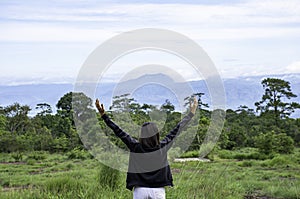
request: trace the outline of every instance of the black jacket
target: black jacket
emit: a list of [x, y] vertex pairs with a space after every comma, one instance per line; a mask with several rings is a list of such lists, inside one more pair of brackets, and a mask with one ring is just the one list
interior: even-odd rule
[[126, 182], [126, 189], [132, 190], [135, 186], [156, 188], [155, 187], [173, 186], [173, 180], [171, 172], [167, 158], [167, 150], [172, 146], [172, 141], [179, 133], [184, 126], [190, 121], [194, 114], [190, 112], [190, 113], [183, 118], [169, 134], [161, 141], [159, 146], [155, 148], [146, 148], [142, 146], [139, 142], [121, 129], [105, 114], [102, 117], [106, 124], [114, 131], [115, 135], [119, 137], [127, 146], [130, 150], [129, 163]]

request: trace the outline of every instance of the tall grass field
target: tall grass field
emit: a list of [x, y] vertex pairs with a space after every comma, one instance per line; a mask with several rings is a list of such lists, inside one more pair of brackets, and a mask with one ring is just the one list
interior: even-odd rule
[[[211, 155], [211, 162], [205, 162], [192, 161], [188, 162], [172, 162], [171, 165], [175, 186], [171, 188], [166, 188], [167, 198], [174, 199], [209, 198], [214, 199], [233, 198], [248, 199], [260, 198], [269, 199], [271, 198], [294, 199], [300, 198], [300, 151], [298, 148], [293, 154], [287, 155], [276, 155], [267, 159], [263, 158], [256, 158], [251, 154], [255, 154], [255, 149], [250, 148], [237, 151], [230, 151], [220, 150]], [[104, 199], [123, 199], [132, 198], [132, 192], [125, 188], [126, 173], [120, 172], [107, 167], [91, 157], [88, 152], [80, 151], [81, 152], [62, 154], [51, 154], [44, 152], [12, 153], [10, 154], [6, 153], [0, 154], [0, 199], [9, 199], [75, 199], [79, 198]]]

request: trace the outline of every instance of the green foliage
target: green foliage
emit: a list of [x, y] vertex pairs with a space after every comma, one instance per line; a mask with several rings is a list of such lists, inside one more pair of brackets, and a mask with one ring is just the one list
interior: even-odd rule
[[295, 164], [295, 160], [292, 160], [291, 157], [287, 156], [280, 155], [276, 155], [274, 158], [267, 160], [263, 163], [265, 163], [265, 166], [272, 167], [281, 167], [286, 168], [291, 166]]
[[68, 139], [64, 136], [60, 137], [58, 137], [53, 139], [51, 150], [51, 152], [59, 152], [63, 151], [63, 152], [67, 151], [69, 143]]
[[36, 105], [36, 109], [40, 109], [42, 111], [37, 114], [38, 115], [42, 116], [47, 115], [52, 113], [52, 109], [50, 105], [46, 103], [40, 103]]
[[48, 154], [46, 152], [42, 151], [34, 151], [30, 153], [27, 155], [28, 160], [29, 159], [40, 160], [45, 160]]
[[35, 159], [28, 158], [26, 161], [27, 164], [29, 165], [33, 165], [37, 162], [36, 161]]
[[269, 155], [268, 154], [274, 153], [275, 148], [274, 131], [271, 131], [264, 134], [260, 134], [260, 135], [256, 137], [256, 146], [260, 151], [261, 153]]
[[240, 165], [238, 166], [245, 167], [252, 167], [253, 165], [253, 161], [243, 161], [237, 165]]
[[64, 195], [68, 193], [69, 192], [76, 191], [84, 189], [84, 185], [77, 180], [67, 175], [64, 176], [53, 178], [48, 179], [43, 186], [43, 191], [55, 195]]
[[13, 132], [15, 132], [19, 134], [25, 133], [29, 126], [30, 122], [28, 115], [28, 112], [31, 110], [29, 106], [25, 105], [22, 105], [18, 103], [14, 103], [14, 104], [8, 106], [3, 109], [5, 115], [7, 120], [6, 126], [8, 131]]
[[289, 99], [297, 97], [298, 96], [293, 93], [292, 94], [290, 83], [287, 81], [275, 78], [266, 78], [261, 82], [265, 91], [261, 101], [255, 103], [257, 110], [261, 111], [262, 114], [266, 113], [270, 113], [272, 114], [275, 121], [277, 123], [279, 118], [284, 118], [289, 116], [295, 109], [300, 108], [300, 104], [295, 102], [286, 102], [285, 103], [284, 98]]
[[240, 150], [235, 151], [225, 150], [221, 150], [217, 151], [217, 154], [219, 158], [225, 159], [229, 159], [246, 160], [263, 160], [268, 159], [273, 157], [273, 154], [266, 155], [266, 154], [258, 152], [257, 150], [253, 149], [254, 150], [244, 151], [238, 151]]
[[111, 190], [115, 190], [120, 187], [121, 179], [120, 171], [112, 168], [103, 164], [104, 165], [101, 165], [100, 171], [99, 171], [97, 176], [98, 176], [97, 180], [100, 186], [104, 188], [108, 188]]
[[0, 114], [0, 131], [3, 131], [7, 129], [7, 117], [6, 119], [5, 115]]
[[[263, 161], [253, 160], [240, 161], [232, 160], [218, 160], [208, 163], [195, 162], [171, 163], [175, 187], [171, 188], [166, 188], [166, 198], [180, 198], [184, 199], [193, 198], [284, 198], [288, 199], [299, 198], [300, 192], [300, 175], [298, 174], [300, 153], [298, 147], [293, 154], [283, 155], [277, 155], [272, 159]], [[48, 154], [45, 160], [31, 164], [15, 163], [5, 163], [0, 164], [1, 179], [0, 180], [0, 199], [30, 199], [34, 198], [36, 199], [53, 198], [57, 199], [90, 198], [100, 199], [105, 198], [115, 198], [119, 199], [128, 198], [132, 198], [132, 192], [125, 189], [125, 173], [120, 173], [120, 180], [118, 183], [118, 188], [112, 189], [104, 183], [101, 186], [99, 178], [100, 173], [99, 164], [95, 159], [88, 159], [80, 161], [76, 160], [67, 160], [65, 155], [61, 154]], [[234, 152], [243, 153], [251, 153], [258, 150], [251, 148], [244, 148]], [[25, 153], [24, 156], [28, 156], [31, 153]], [[0, 154], [3, 156], [8, 154]]]
[[171, 101], [167, 99], [166, 101], [165, 99], [165, 103], [160, 107], [161, 111], [166, 112], [168, 114], [169, 114], [175, 110], [175, 106], [170, 102]]
[[83, 149], [81, 149], [77, 147], [78, 148], [75, 148], [67, 153], [68, 159], [79, 159], [83, 160], [88, 158], [91, 157], [89, 153]]
[[[99, 122], [95, 116], [92, 100], [83, 93], [68, 92], [57, 101], [57, 113], [53, 113], [50, 105], [46, 103], [40, 103], [35, 107], [40, 111], [36, 116], [28, 118], [29, 106], [15, 103], [6, 107], [0, 107], [0, 152], [48, 151], [52, 153], [57, 152], [70, 152], [70, 158], [81, 158], [79, 149], [83, 147], [79, 135], [84, 140], [87, 148], [103, 145], [115, 145], [127, 151], [126, 145], [119, 139], [112, 132], [98, 116]], [[288, 154], [293, 153], [294, 146], [300, 146], [300, 120], [287, 117], [298, 107], [296, 103], [289, 101], [296, 96], [292, 92], [289, 82], [269, 78], [262, 82], [265, 92], [260, 102], [256, 106], [263, 114], [255, 115], [254, 110], [242, 105], [235, 110], [227, 110], [225, 123], [218, 144], [221, 149], [234, 150], [244, 147], [257, 147], [260, 151], [247, 154], [242, 154], [229, 155], [221, 151], [219, 155], [224, 158], [228, 157], [241, 160], [248, 159], [264, 159], [272, 157], [275, 153]], [[151, 119], [159, 125], [161, 139], [172, 130], [186, 112], [182, 113], [177, 112], [174, 105], [168, 99], [161, 106], [148, 104], [139, 104], [127, 94], [115, 96], [109, 111], [110, 117], [115, 117], [118, 125], [135, 138], [138, 138], [141, 124]], [[201, 149], [211, 123], [212, 111], [202, 109], [207, 105], [200, 100], [204, 93], [197, 93], [199, 105], [197, 121], [191, 121], [188, 128], [177, 139], [174, 144], [177, 148], [181, 144], [186, 144], [188, 151], [197, 151]], [[187, 107], [192, 97], [188, 96], [185, 100]], [[97, 143], [98, 140], [103, 140], [105, 136], [107, 143]], [[80, 129], [76, 129], [75, 122], [81, 123]], [[125, 113], [129, 117], [122, 117]], [[189, 144], [186, 140], [193, 140]], [[105, 135], [99, 134], [101, 130]]]
[[21, 152], [13, 152], [15, 153], [11, 153], [11, 157], [17, 162], [19, 162], [23, 160], [23, 153]]
[[282, 154], [288, 154], [293, 152], [294, 150], [294, 142], [292, 138], [283, 133], [279, 133], [281, 134], [277, 134], [274, 136], [275, 148], [276, 146], [275, 151]]
[[16, 151], [17, 147], [16, 145], [19, 143], [16, 143], [16, 137], [17, 137], [16, 133], [11, 133], [7, 131], [0, 130], [0, 138], [1, 136], [0, 143], [0, 152], [12, 152]]
[[184, 153], [179, 157], [184, 158], [190, 158], [199, 157], [199, 151], [188, 151]]
[[281, 153], [292, 153], [294, 149], [294, 143], [292, 139], [290, 137], [283, 133], [275, 134], [274, 131], [271, 131], [264, 134], [260, 134], [260, 135], [256, 137], [256, 145], [260, 152], [264, 154]]

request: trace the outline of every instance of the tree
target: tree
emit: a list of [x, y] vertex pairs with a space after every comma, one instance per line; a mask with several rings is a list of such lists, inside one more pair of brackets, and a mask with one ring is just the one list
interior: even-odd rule
[[120, 113], [121, 112], [129, 112], [131, 110], [135, 110], [133, 109], [139, 108], [139, 104], [137, 108], [137, 104], [130, 106], [134, 101], [134, 99], [132, 98], [128, 98], [129, 95], [131, 95], [127, 93], [119, 96], [115, 96], [114, 95], [112, 104], [109, 108], [109, 110]]
[[5, 116], [1, 114], [0, 115], [0, 130], [6, 130], [7, 126], [7, 120]]
[[95, 112], [92, 108], [92, 99], [88, 97], [82, 92], [76, 93], [78, 92], [70, 92], [61, 97], [56, 106], [57, 106], [58, 110], [55, 116], [55, 123], [52, 132], [55, 138], [54, 143], [56, 150], [62, 150], [71, 149], [78, 146], [82, 146], [79, 136], [76, 132], [75, 122], [78, 128], [83, 122], [92, 117]]
[[271, 114], [275, 120], [276, 125], [277, 124], [280, 118], [286, 118], [291, 115], [290, 114], [294, 112], [294, 110], [300, 108], [300, 104], [295, 102], [285, 102], [284, 99], [291, 100], [289, 99], [297, 97], [291, 90], [290, 83], [287, 81], [275, 78], [268, 78], [266, 79], [265, 79], [261, 82], [265, 91], [261, 101], [255, 103], [256, 108], [257, 106], [257, 111], [260, 111], [262, 115], [263, 114]]
[[28, 114], [30, 110], [31, 110], [29, 106], [25, 105], [20, 105], [19, 103], [15, 103], [13, 104], [8, 106], [4, 108], [4, 113], [7, 119], [7, 125], [8, 131], [13, 132], [23, 133], [26, 131], [26, 127], [30, 124], [30, 119], [29, 121]]
[[36, 105], [36, 109], [40, 109], [42, 111], [37, 114], [38, 115], [43, 115], [41, 116], [45, 115], [50, 114], [52, 113], [52, 109], [50, 105], [46, 103], [40, 103]]
[[171, 100], [166, 99], [164, 104], [162, 105], [160, 109], [163, 111], [164, 111], [168, 114], [169, 114], [175, 110], [175, 106], [169, 101]]
[[183, 99], [186, 101], [184, 105], [185, 107], [189, 107], [190, 103], [193, 102], [195, 96], [196, 98], [197, 96], [198, 105], [198, 109], [200, 110], [204, 109], [202, 107], [210, 108], [208, 107], [210, 106], [206, 103], [203, 103], [201, 97], [205, 94], [203, 93], [196, 93], [192, 95]]
[[240, 105], [236, 111], [235, 112], [244, 117], [245, 116], [253, 116], [255, 115], [254, 110], [245, 105]]
[[70, 92], [61, 97], [56, 106], [57, 106], [58, 110], [58, 115], [59, 115], [64, 118], [69, 118], [71, 121], [73, 126], [75, 127], [75, 124], [74, 119], [79, 120], [77, 121], [82, 121], [88, 118], [92, 112], [94, 112], [92, 108], [92, 99], [91, 99], [84, 94], [85, 93], [80, 92], [78, 93]]

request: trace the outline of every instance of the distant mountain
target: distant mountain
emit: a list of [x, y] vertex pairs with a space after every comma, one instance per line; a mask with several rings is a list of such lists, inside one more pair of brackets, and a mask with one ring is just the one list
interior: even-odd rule
[[32, 110], [32, 114], [34, 114], [34, 111], [37, 103], [49, 103], [55, 112], [55, 106], [58, 101], [64, 94], [73, 90], [73, 84], [25, 84], [27, 85], [7, 86], [0, 86], [0, 106], [6, 106], [17, 102], [23, 105], [29, 105]]
[[[177, 82], [171, 78], [162, 74], [152, 74], [119, 83], [102, 83], [98, 85], [94, 95], [100, 97], [103, 103], [107, 105], [107, 108], [111, 104], [113, 96], [127, 93], [131, 93], [133, 98], [138, 102], [159, 105], [163, 104], [167, 98], [177, 107], [179, 106], [176, 95], [180, 95], [181, 97], [188, 96], [190, 91], [197, 92], [201, 92], [205, 93], [202, 100], [206, 103], [210, 103], [209, 93], [204, 80], [185, 82]], [[245, 105], [250, 108], [254, 108], [254, 103], [260, 100], [263, 94], [263, 89], [261, 83], [262, 79], [269, 77], [273, 77], [283, 79], [291, 83], [292, 90], [298, 97], [292, 100], [300, 102], [300, 74], [287, 74], [283, 75], [261, 76], [242, 77], [223, 80], [226, 96], [226, 104], [228, 109], [236, 109], [241, 105]], [[49, 103], [55, 111], [55, 105], [62, 96], [68, 92], [73, 91], [73, 84], [32, 84], [30, 85], [6, 86], [4, 85], [0, 86], [0, 106], [6, 106], [17, 102], [28, 105], [32, 108], [32, 115], [34, 115], [35, 106], [39, 103]], [[300, 117], [300, 110], [293, 114], [293, 117]]]

